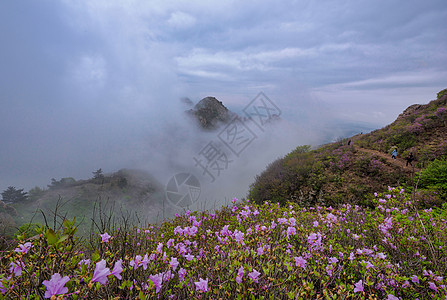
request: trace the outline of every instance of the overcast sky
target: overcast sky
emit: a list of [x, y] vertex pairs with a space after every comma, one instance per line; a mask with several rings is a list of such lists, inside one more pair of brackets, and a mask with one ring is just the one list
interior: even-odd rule
[[[285, 120], [298, 126], [340, 120], [380, 127], [392, 122], [403, 109], [414, 103], [425, 103], [435, 98], [437, 91], [447, 87], [447, 6], [444, 0], [409, 0], [267, 1], [206, 1], [202, 0], [174, 1], [159, 0], [10, 1], [0, 3], [0, 190], [10, 185], [21, 187], [44, 186], [53, 178], [72, 176], [77, 179], [90, 177], [92, 171], [101, 167], [110, 172], [122, 167], [139, 165], [145, 145], [140, 140], [162, 140], [167, 125], [184, 109], [178, 99], [186, 96], [195, 102], [206, 96], [215, 96], [231, 109], [241, 111], [261, 90], [281, 108]], [[293, 141], [297, 146], [308, 141]]]

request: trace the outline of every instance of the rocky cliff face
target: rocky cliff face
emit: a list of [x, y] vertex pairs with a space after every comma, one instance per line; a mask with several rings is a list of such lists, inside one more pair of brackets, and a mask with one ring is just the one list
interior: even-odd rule
[[214, 97], [206, 97], [196, 104], [193, 109], [189, 110], [188, 113], [195, 117], [199, 123], [200, 126], [204, 129], [212, 130], [217, 128], [220, 124], [224, 123], [228, 123], [235, 114], [229, 111], [222, 103]]

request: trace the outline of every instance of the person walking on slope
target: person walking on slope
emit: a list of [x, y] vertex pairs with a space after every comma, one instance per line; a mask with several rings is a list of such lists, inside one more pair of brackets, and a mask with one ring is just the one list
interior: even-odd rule
[[392, 151], [392, 153], [391, 154], [393, 159], [397, 159], [396, 158], [398, 154], [398, 152], [396, 148]]
[[406, 165], [407, 167], [409, 163], [410, 165], [411, 167], [412, 165], [412, 161], [416, 160], [415, 159], [415, 157], [414, 157], [412, 152], [410, 152], [410, 153], [406, 158]]

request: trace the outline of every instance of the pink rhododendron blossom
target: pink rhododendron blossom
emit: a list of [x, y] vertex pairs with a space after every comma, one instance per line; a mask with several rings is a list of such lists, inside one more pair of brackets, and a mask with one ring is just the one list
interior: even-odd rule
[[188, 254], [184, 255], [184, 257], [189, 261], [193, 260], [195, 258], [194, 255]]
[[20, 276], [22, 273], [22, 269], [25, 268], [25, 264], [23, 262], [19, 261], [20, 262], [12, 262], [10, 263], [10, 267], [9, 271], [15, 275], [16, 276]]
[[295, 262], [296, 266], [300, 267], [304, 269], [306, 268], [306, 263], [307, 263], [306, 259], [305, 259], [301, 256], [297, 257], [294, 257]]
[[377, 256], [381, 259], [385, 259], [386, 257], [386, 255], [382, 253], [378, 253]]
[[91, 282], [100, 282], [101, 284], [105, 284], [109, 281], [108, 280], [107, 276], [111, 274], [110, 269], [106, 267], [106, 262], [103, 258], [100, 262], [96, 263], [95, 269]]
[[113, 275], [120, 280], [122, 279], [122, 276], [120, 275], [123, 270], [122, 265], [122, 259], [116, 261], [113, 269], [111, 273]]
[[174, 230], [174, 234], [182, 235], [183, 233], [183, 229], [179, 226], [177, 226]]
[[178, 260], [176, 259], [178, 258], [172, 257], [171, 256], [170, 264], [169, 264], [172, 268], [175, 271], [179, 264]]
[[296, 234], [296, 228], [294, 227], [288, 227], [287, 230], [287, 236], [294, 235]]
[[59, 273], [54, 273], [49, 281], [46, 280], [42, 282], [46, 289], [44, 297], [46, 298], [50, 298], [57, 295], [62, 294], [68, 293], [68, 288], [64, 285], [70, 280], [68, 276], [61, 277]]
[[336, 257], [332, 257], [329, 259], [332, 264], [335, 264], [339, 261]]
[[289, 217], [289, 222], [290, 226], [295, 226], [296, 224], [296, 219], [292, 217], [290, 219]]
[[248, 274], [249, 278], [251, 278], [254, 282], [258, 283], [258, 278], [261, 273], [259, 272], [255, 269], [253, 269], [253, 271]]
[[90, 259], [83, 259], [77, 264], [81, 265], [82, 264], [86, 265], [90, 265], [90, 261], [91, 263]]
[[326, 269], [327, 275], [330, 277], [332, 277], [333, 273], [333, 265], [327, 265], [325, 269]]
[[336, 222], [337, 221], [337, 217], [333, 214], [332, 213], [328, 213], [326, 217], [327, 219], [328, 220], [332, 222]]
[[183, 281], [184, 281], [184, 279], [186, 275], [187, 271], [185, 269], [181, 268], [180, 268], [178, 272], [180, 280]]
[[237, 243], [238, 241], [238, 243], [243, 241], [244, 239], [244, 233], [241, 232], [237, 230], [235, 230], [234, 234], [234, 238]]
[[281, 224], [285, 224], [289, 221], [285, 218], [278, 218], [278, 223]]
[[9, 290], [3, 285], [3, 280], [8, 281], [11, 279], [11, 276], [4, 278], [0, 278], [0, 291], [3, 295], [4, 294]]
[[191, 226], [193, 227], [190, 227], [188, 236], [189, 235], [190, 236], [195, 236], [197, 234], [198, 230], [199, 229], [195, 226]]
[[388, 296], [387, 300], [401, 300], [399, 298], [391, 294], [388, 294]]
[[18, 247], [19, 248], [15, 248], [15, 252], [19, 252], [25, 254], [32, 248], [32, 246], [31, 242], [27, 242], [23, 244], [19, 244]]
[[238, 270], [238, 272], [236, 277], [236, 281], [239, 285], [242, 281], [244, 273], [244, 269], [242, 265]]
[[158, 245], [156, 249], [156, 252], [161, 254], [163, 251], [163, 243], [158, 243]]
[[360, 281], [356, 283], [354, 288], [354, 292], [362, 292], [364, 291], [363, 282], [361, 279]]
[[153, 283], [156, 289], [156, 293], [159, 293], [162, 287], [163, 275], [164, 274], [154, 274], [156, 275], [151, 275], [149, 276], [149, 280]]
[[201, 278], [200, 277], [198, 282], [194, 282], [196, 286], [196, 291], [208, 292], [209, 291], [208, 284], [208, 278], [205, 280]]
[[437, 287], [434, 282], [428, 282], [429, 286], [429, 288], [435, 291], [437, 291]]
[[101, 239], [101, 243], [108, 242], [110, 240], [111, 236], [106, 232], [104, 234], [100, 234], [102, 241]]

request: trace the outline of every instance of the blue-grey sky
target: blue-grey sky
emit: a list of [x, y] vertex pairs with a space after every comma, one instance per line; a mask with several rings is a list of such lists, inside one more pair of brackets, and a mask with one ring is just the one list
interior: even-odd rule
[[[1, 1], [0, 13], [0, 190], [10, 185], [29, 188], [35, 185], [44, 186], [50, 179], [71, 176], [84, 179], [100, 166], [110, 172], [123, 167], [151, 166], [150, 157], [158, 157], [159, 153], [148, 153], [146, 143], [161, 143], [166, 134], [167, 124], [176, 122], [182, 107], [178, 99], [185, 96], [196, 102], [206, 96], [215, 96], [231, 109], [239, 111], [262, 90], [280, 107], [287, 122], [296, 126], [313, 128], [327, 122], [338, 121], [365, 123], [377, 128], [392, 122], [403, 109], [414, 103], [425, 103], [435, 98], [436, 92], [447, 87], [447, 6], [444, 0], [352, 0], [216, 1], [117, 0], [61, 1], [42, 0], [38, 1]], [[292, 136], [295, 146], [316, 140]], [[147, 156], [147, 164], [140, 163]]]

